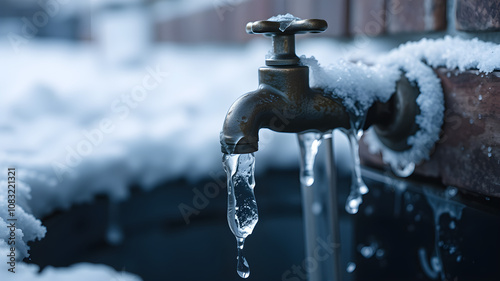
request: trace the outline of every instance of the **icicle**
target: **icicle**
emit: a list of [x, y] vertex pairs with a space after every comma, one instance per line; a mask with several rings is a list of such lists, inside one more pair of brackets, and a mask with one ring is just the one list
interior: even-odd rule
[[[457, 188], [449, 186], [444, 192], [438, 192], [429, 188], [424, 188], [424, 193], [429, 204], [433, 210], [435, 227], [435, 253], [430, 259], [430, 267], [427, 263], [425, 249], [420, 249], [419, 251], [420, 261], [427, 275], [431, 278], [435, 279], [439, 273], [443, 281], [445, 278], [445, 274], [441, 256], [440, 247], [439, 231], [440, 229], [439, 220], [442, 214], [446, 213], [450, 215], [450, 217], [458, 221], [461, 217], [462, 211], [465, 206], [455, 201], [451, 201], [450, 199], [456, 196], [458, 192]], [[450, 227], [450, 229], [454, 229], [454, 227]]]
[[411, 175], [414, 172], [415, 168], [415, 163], [411, 162], [410, 162], [403, 166], [399, 165], [395, 165], [391, 163], [391, 169], [394, 173], [396, 175], [399, 177], [407, 177]]
[[321, 143], [322, 133], [312, 132], [298, 134], [299, 145], [301, 152], [300, 180], [303, 185], [308, 187], [313, 185], [314, 181], [314, 164], [318, 149]]
[[353, 160], [353, 170], [352, 177], [351, 190], [347, 200], [345, 208], [347, 212], [351, 214], [355, 214], [358, 212], [360, 204], [362, 203], [362, 195], [366, 194], [369, 190], [363, 180], [361, 175], [361, 171], [359, 153], [359, 141], [363, 134], [363, 127], [365, 122], [366, 116], [366, 111], [360, 115], [350, 114], [350, 121], [351, 129], [346, 132], [350, 143], [351, 151], [351, 156]]
[[253, 154], [242, 154], [232, 155], [224, 154], [223, 159], [223, 163], [227, 176], [228, 203], [227, 216], [229, 226], [236, 238], [238, 254], [237, 261], [237, 271], [241, 278], [246, 278], [250, 275], [250, 270], [247, 262], [243, 255], [244, 242], [247, 236], [251, 234], [258, 220], [258, 211], [254, 191], [255, 184], [254, 177], [254, 169], [255, 159]]

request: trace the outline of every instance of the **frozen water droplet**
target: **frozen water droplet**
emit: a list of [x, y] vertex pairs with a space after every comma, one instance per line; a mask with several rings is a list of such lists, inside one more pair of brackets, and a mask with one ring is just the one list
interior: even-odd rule
[[469, 122], [470, 124], [474, 124], [474, 120], [471, 118], [470, 117]]
[[491, 146], [490, 148], [489, 146], [487, 150], [489, 151], [487, 152], [489, 152], [493, 151], [492, 150]]
[[375, 253], [375, 249], [371, 246], [365, 246], [361, 248], [360, 252], [366, 259], [371, 258], [374, 254]]
[[458, 193], [458, 189], [456, 187], [450, 186], [446, 188], [446, 196], [449, 198], [453, 197]]
[[456, 247], [455, 246], [451, 246], [449, 250], [450, 255], [451, 254], [454, 254], [456, 251]]
[[243, 255], [244, 241], [245, 239], [240, 238], [239, 240], [237, 237], [237, 247], [238, 251], [237, 262], [237, 271], [238, 275], [242, 278], [248, 278], [250, 274], [250, 269], [248, 263], [246, 259]]
[[449, 225], [450, 230], [451, 229], [455, 229], [456, 227], [456, 225], [454, 221], [451, 221]]
[[481, 94], [478, 96], [478, 100], [480, 100], [480, 102], [483, 98]]
[[367, 194], [369, 190], [367, 186], [363, 184], [364, 185], [359, 186], [359, 192], [363, 195]]
[[490, 151], [488, 154], [489, 159], [492, 155], [492, 153]]
[[318, 149], [321, 143], [322, 133], [312, 132], [298, 134], [299, 145], [301, 152], [300, 180], [304, 186], [312, 186], [314, 182], [314, 164]]
[[349, 262], [346, 269], [347, 272], [350, 273], [354, 272], [354, 271], [356, 268], [356, 264], [353, 262]]
[[228, 205], [227, 218], [229, 226], [236, 238], [237, 242], [238, 257], [237, 270], [238, 274], [243, 278], [247, 278], [250, 274], [250, 270], [247, 262], [243, 255], [243, 250], [245, 238], [251, 234], [258, 221], [258, 212], [257, 205], [254, 193], [255, 182], [254, 177], [254, 169], [255, 159], [253, 154], [245, 154], [231, 155], [225, 154], [223, 158], [223, 165], [227, 175], [228, 197]]
[[481, 120], [482, 118], [482, 114], [478, 114], [478, 119]]
[[407, 166], [395, 165], [391, 164], [391, 168], [395, 175], [399, 176], [400, 177], [407, 177], [411, 175], [414, 171], [415, 167], [415, 163], [411, 162], [406, 165]]
[[362, 202], [361, 194], [357, 193], [355, 196], [349, 195], [345, 208], [348, 213], [351, 214], [355, 214], [358, 212], [359, 208], [359, 207]]
[[451, 73], [449, 72], [448, 71], [446, 75], [449, 79], [451, 77]]
[[430, 262], [432, 267], [435, 272], [440, 272], [441, 270], [441, 263], [439, 258], [435, 256], [431, 258], [431, 262]]

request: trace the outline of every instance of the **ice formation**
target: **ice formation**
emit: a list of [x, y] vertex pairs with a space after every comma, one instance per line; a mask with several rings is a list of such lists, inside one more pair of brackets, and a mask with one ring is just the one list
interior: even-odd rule
[[[311, 82], [314, 87], [321, 87], [343, 99], [344, 104], [348, 110], [358, 116], [365, 114], [369, 107], [376, 101], [386, 102], [395, 91], [396, 81], [400, 78], [401, 70], [410, 81], [417, 84], [421, 92], [417, 100], [421, 113], [416, 119], [419, 129], [416, 134], [408, 138], [408, 143], [412, 148], [402, 152], [396, 152], [384, 146], [378, 139], [372, 128], [367, 131], [365, 140], [369, 145], [370, 152], [374, 153], [381, 152], [385, 162], [390, 164], [397, 175], [406, 176], [411, 174], [415, 165], [428, 158], [431, 150], [438, 139], [443, 120], [444, 102], [440, 81], [429, 66], [422, 61], [428, 61], [426, 54], [417, 53], [414, 48], [432, 49], [434, 53], [440, 51], [438, 47], [432, 46], [434, 42], [440, 41], [422, 40], [420, 44], [409, 43], [377, 59], [373, 66], [367, 66], [360, 63], [353, 63], [341, 61], [337, 64], [325, 68], [320, 66], [314, 58], [301, 58], [302, 63], [311, 67]], [[433, 63], [439, 64], [438, 60], [430, 58]], [[431, 45], [427, 48], [421, 44]], [[450, 40], [449, 37], [442, 40]]]
[[[426, 250], [422, 247], [419, 251], [419, 258], [425, 272], [429, 277], [434, 279], [439, 275], [444, 281], [445, 277], [445, 270], [442, 259], [440, 246], [443, 246], [444, 242], [440, 241], [440, 219], [443, 214], [448, 214], [453, 219], [457, 221], [461, 220], [462, 212], [465, 207], [466, 206], [452, 199], [457, 195], [458, 191], [456, 187], [448, 186], [445, 191], [440, 191], [430, 188], [424, 188], [423, 190], [426, 198], [433, 211], [435, 228], [435, 245], [434, 254], [430, 259], [430, 265], [427, 264]], [[461, 255], [456, 251], [456, 247], [452, 246], [450, 253], [456, 255], [457, 262], [461, 259]], [[449, 229], [454, 230], [456, 226], [454, 221], [450, 222]]]
[[237, 271], [240, 277], [247, 278], [251, 272], [247, 261], [243, 254], [245, 240], [253, 231], [258, 221], [258, 211], [256, 199], [254, 193], [255, 181], [254, 176], [255, 158], [252, 152], [249, 154], [238, 154], [232, 155], [224, 154], [223, 159], [223, 165], [227, 175], [228, 206], [227, 209], [227, 218], [229, 226], [237, 241]]
[[323, 135], [317, 132], [308, 132], [304, 133], [298, 134], [299, 147], [301, 152], [300, 169], [300, 180], [301, 184], [308, 187], [312, 186], [315, 180], [314, 175], [314, 164], [318, 149], [322, 141]]
[[274, 16], [268, 19], [268, 21], [275, 21], [280, 22], [280, 28], [281, 32], [284, 32], [294, 21], [301, 20], [300, 18], [296, 17], [289, 13], [286, 13], [288, 14]]

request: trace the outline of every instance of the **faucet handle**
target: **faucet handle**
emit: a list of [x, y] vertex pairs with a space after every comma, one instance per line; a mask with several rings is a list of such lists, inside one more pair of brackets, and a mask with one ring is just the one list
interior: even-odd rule
[[328, 27], [326, 20], [316, 19], [309, 19], [301, 20], [293, 17], [278, 21], [271, 20], [250, 22], [246, 26], [246, 32], [249, 34], [261, 34], [272, 37], [273, 42], [272, 43], [273, 48], [268, 58], [266, 58], [266, 65], [271, 66], [290, 66], [297, 65], [300, 60], [295, 53], [295, 34], [312, 33], [319, 33], [325, 31]]
[[261, 21], [249, 22], [246, 26], [246, 32], [249, 34], [253, 34], [276, 35], [280, 35], [301, 34], [310, 32], [313, 33], [318, 33], [322, 32], [326, 30], [328, 26], [326, 21], [321, 19], [306, 19], [304, 20], [280, 21]]

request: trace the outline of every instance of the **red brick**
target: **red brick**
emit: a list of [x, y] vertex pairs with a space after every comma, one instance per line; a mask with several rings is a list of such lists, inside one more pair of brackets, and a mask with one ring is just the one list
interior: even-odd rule
[[[500, 72], [494, 72], [487, 75], [474, 70], [463, 72], [453, 70], [437, 69], [437, 73], [442, 82], [446, 106], [445, 115], [441, 138], [437, 144], [430, 160], [419, 165], [416, 169], [415, 174], [431, 178], [437, 178], [445, 185], [450, 185], [489, 196], [500, 197], [500, 130]], [[380, 155], [370, 155], [365, 144], [361, 141], [360, 152], [362, 160], [365, 165], [388, 168], [381, 162]]]
[[500, 30], [500, 0], [456, 0], [456, 27], [458, 30], [469, 31], [496, 31]]

